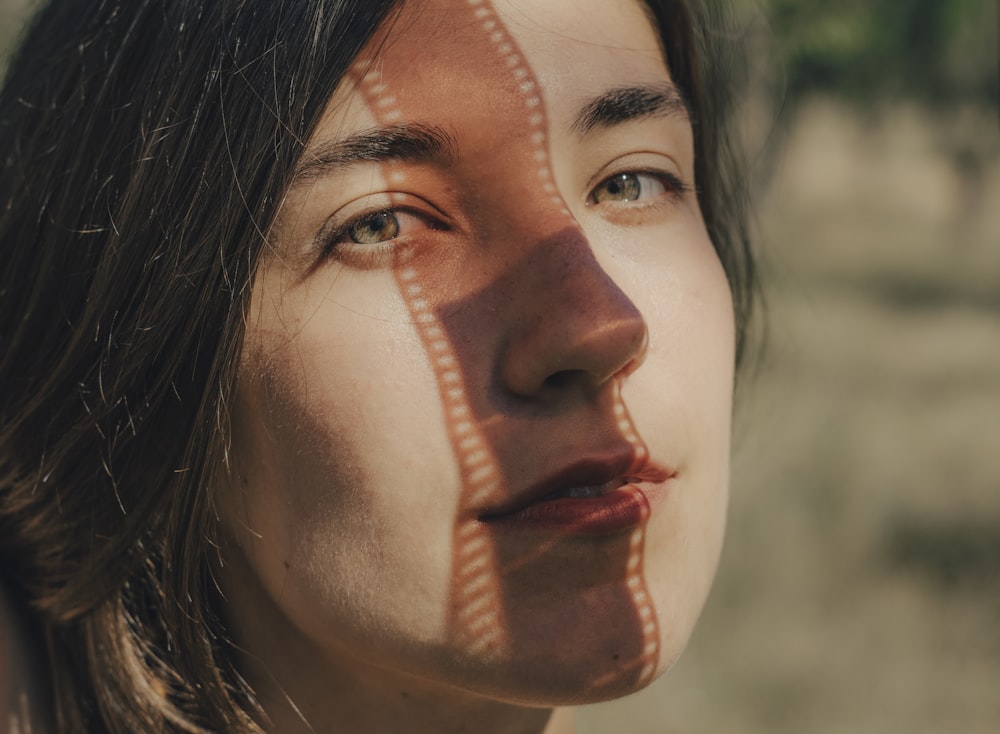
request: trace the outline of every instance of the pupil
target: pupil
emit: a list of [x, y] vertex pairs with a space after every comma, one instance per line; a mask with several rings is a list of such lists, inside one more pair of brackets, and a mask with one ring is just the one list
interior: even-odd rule
[[637, 177], [632, 174], [625, 173], [617, 175], [605, 182], [603, 189], [603, 194], [600, 198], [604, 200], [633, 201], [639, 198], [641, 191], [640, 183]]
[[383, 211], [371, 215], [356, 225], [351, 233], [352, 239], [359, 244], [372, 244], [394, 238], [398, 233], [398, 225], [393, 214], [387, 211]]
[[628, 174], [622, 174], [616, 182], [616, 194], [621, 195], [623, 199], [632, 200], [637, 199], [639, 195], [639, 182], [635, 176]]

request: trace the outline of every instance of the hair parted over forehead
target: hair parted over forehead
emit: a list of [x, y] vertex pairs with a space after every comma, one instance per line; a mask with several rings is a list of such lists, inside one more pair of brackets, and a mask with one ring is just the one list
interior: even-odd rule
[[[251, 284], [284, 192], [292, 183], [303, 148], [355, 57], [398, 2], [387, 0], [49, 0], [29, 26], [0, 93], [0, 469], [0, 563], [2, 582], [34, 610], [52, 665], [61, 731], [255, 731], [253, 699], [233, 667], [212, 569], [215, 514], [211, 490], [227, 463], [228, 405], [241, 348]], [[744, 197], [726, 127], [729, 79], [715, 7], [696, 0], [648, 0], [668, 65], [694, 121], [698, 193], [704, 217], [733, 289], [741, 345], [753, 295], [753, 271], [745, 229]]]

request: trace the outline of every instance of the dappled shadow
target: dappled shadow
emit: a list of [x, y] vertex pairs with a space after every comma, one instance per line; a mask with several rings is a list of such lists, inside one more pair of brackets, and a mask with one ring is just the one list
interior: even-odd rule
[[[538, 80], [488, 1], [470, 0], [463, 4], [431, 2], [400, 20], [413, 32], [354, 64], [354, 79], [377, 123], [388, 127], [429, 118], [441, 121], [470, 161], [451, 161], [453, 175], [464, 179], [463, 203], [503, 242], [464, 241], [424, 258], [419, 243], [396, 248], [395, 277], [435, 374], [446, 427], [463, 485], [455, 516], [447, 635], [460, 647], [484, 658], [521, 658], [539, 676], [560, 661], [566, 694], [593, 698], [629, 690], [651, 680], [658, 664], [660, 632], [644, 577], [645, 522], [650, 510], [642, 493], [636, 491], [639, 520], [629, 531], [581, 535], [569, 524], [556, 529], [513, 531], [484, 521], [483, 515], [582, 455], [608, 454], [628, 457], [624, 475], [649, 458], [620, 396], [620, 375], [581, 391], [583, 370], [574, 364], [544, 367], [538, 387], [515, 395], [495, 356], [516, 347], [476, 338], [483, 333], [538, 329], [556, 320], [564, 330], [607, 330], [603, 341], [628, 341], [615, 331], [643, 329], [638, 312], [599, 266], [586, 239], [557, 190], [550, 165], [549, 126]], [[437, 66], [412, 63], [423, 50], [407, 45], [411, 38], [433, 39]], [[483, 44], [472, 49], [448, 27], [480, 28]], [[554, 290], [565, 296], [563, 311], [552, 313], [536, 294]], [[405, 175], [387, 164], [382, 177], [393, 190], [406, 185]], [[468, 271], [462, 257], [474, 247], [488, 253], [475, 271]], [[543, 337], [522, 336], [540, 350], [559, 348]], [[592, 324], [573, 314], [591, 312]], [[433, 78], [445, 68], [448, 78]]]

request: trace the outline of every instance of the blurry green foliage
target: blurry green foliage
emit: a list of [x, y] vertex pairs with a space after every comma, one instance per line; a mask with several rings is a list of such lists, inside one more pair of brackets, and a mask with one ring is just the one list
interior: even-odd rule
[[786, 96], [796, 99], [811, 92], [829, 93], [865, 107], [877, 106], [879, 102], [907, 98], [934, 108], [968, 102], [996, 106], [998, 95], [998, 41], [997, 2], [993, 0], [760, 0], [737, 0], [737, 7], [761, 9], [771, 25], [770, 51], [780, 70], [778, 78]]

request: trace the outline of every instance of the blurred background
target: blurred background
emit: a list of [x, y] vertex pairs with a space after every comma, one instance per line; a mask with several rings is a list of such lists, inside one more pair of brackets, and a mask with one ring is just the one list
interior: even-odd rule
[[[766, 301], [763, 351], [742, 381], [738, 398], [730, 530], [715, 589], [687, 653], [665, 678], [638, 696], [582, 711], [581, 734], [995, 734], [1000, 731], [1000, 142], [997, 0], [736, 0], [737, 22], [728, 32], [748, 48], [748, 100], [738, 120], [750, 154], [756, 237]], [[0, 0], [0, 50], [8, 50], [24, 15], [28, 0]]]
[[1000, 731], [1000, 110], [998, 2], [991, 0], [743, 0], [734, 34], [748, 44], [749, 100], [741, 119], [748, 145], [766, 309], [765, 347], [756, 369], [747, 372], [738, 399], [730, 527], [716, 585], [689, 649], [667, 676], [641, 695], [588, 710], [582, 734], [995, 734]]

